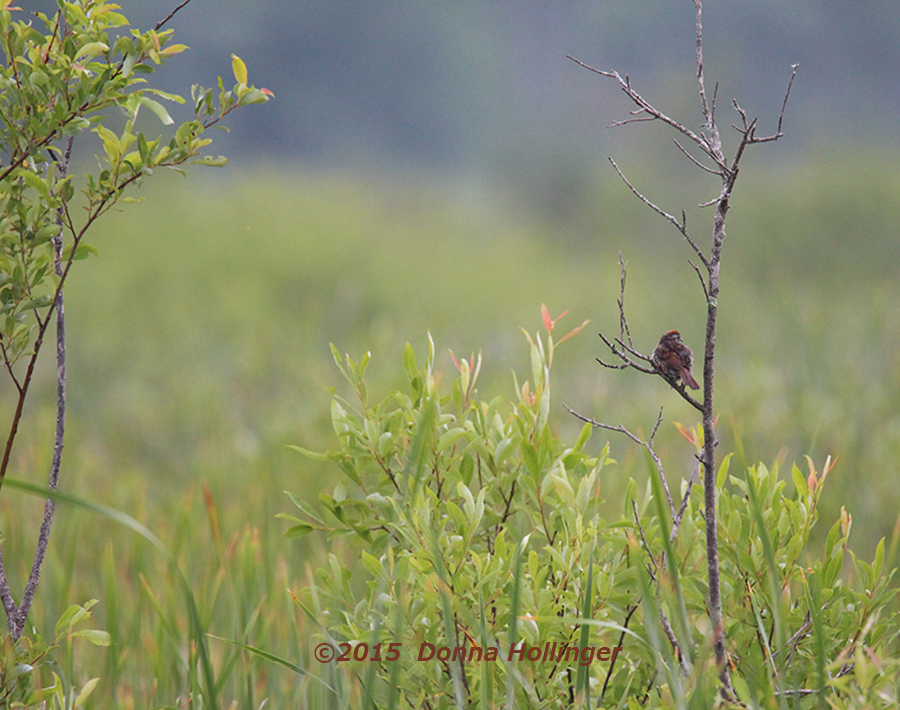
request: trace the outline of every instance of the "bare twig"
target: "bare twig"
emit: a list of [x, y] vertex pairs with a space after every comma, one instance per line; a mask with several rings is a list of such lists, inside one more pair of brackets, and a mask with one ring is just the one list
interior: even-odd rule
[[646, 116], [646, 117], [627, 119], [619, 121], [614, 121], [610, 123], [607, 127], [609, 128], [616, 127], [633, 123], [651, 121], [656, 120], [656, 117], [652, 116]]
[[665, 634], [674, 650], [680, 665], [682, 671], [685, 676], [690, 675], [690, 670], [687, 665], [680, 647], [671, 625], [663, 609], [660, 607], [659, 611], [661, 623]]
[[[652, 443], [652, 437], [646, 441], [635, 435], [622, 425], [612, 425], [606, 424], [580, 414], [565, 404], [563, 406], [575, 417], [595, 427], [623, 434], [639, 445], [645, 448], [653, 459], [657, 467], [668, 501], [670, 509], [674, 518], [676, 513], [673, 500], [671, 496], [663, 465], [661, 460], [653, 448]], [[657, 430], [662, 418], [662, 409], [661, 409], [656, 423], [653, 430], [654, 435]]]
[[627, 336], [629, 346], [633, 348], [633, 343], [624, 308], [624, 304], [626, 280], [626, 264], [623, 258], [621, 250], [618, 254], [620, 266], [620, 295], [617, 301], [620, 313], [620, 342], [623, 342]]
[[656, 576], [655, 571], [658, 566], [647, 541], [639, 518], [635, 500], [632, 498], [632, 504], [635, 523], [638, 528], [643, 545], [651, 561], [651, 566], [648, 571], [652, 579], [656, 582]]
[[673, 138], [673, 141], [682, 153], [698, 167], [705, 171], [715, 175], [721, 176], [722, 172], [721, 170], [714, 170], [702, 164], [687, 151], [678, 141], [679, 140]]
[[640, 365], [629, 357], [629, 353], [640, 359], [650, 362], [649, 357], [643, 355], [625, 345], [620, 340], [610, 341], [601, 331], [598, 335], [614, 354], [624, 362], [620, 365], [608, 364], [598, 359], [604, 366], [614, 369], [619, 369], [632, 368], [648, 374], [658, 374], [654, 368]]
[[615, 78], [619, 83], [621, 88], [642, 111], [667, 124], [687, 137], [696, 144], [706, 153], [712, 157], [709, 144], [703, 136], [695, 133], [682, 124], [658, 110], [648, 102], [637, 92], [633, 89], [627, 76], [623, 79], [618, 72], [599, 70], [567, 54], [569, 59], [588, 70], [606, 77]]
[[627, 345], [620, 339], [616, 339], [615, 341], [620, 347], [623, 351], [627, 352], [632, 355], [641, 360], [652, 363], [652, 360], [649, 356], [645, 355], [629, 345]]
[[[3, 564], [0, 558], [0, 597], [7, 615], [8, 628], [14, 640], [19, 638], [23, 631], [40, 578], [47, 547], [55, 509], [55, 501], [49, 497], [46, 502], [32, 567], [20, 604], [16, 605], [11, 593]], [[65, 313], [62, 289], [57, 289], [54, 305], [57, 323], [57, 410], [55, 440], [48, 487], [52, 491], [57, 490], [65, 436], [66, 374]], [[57, 212], [56, 223], [59, 232], [53, 237], [55, 270], [58, 277], [63, 279], [63, 215], [61, 207]], [[68, 136], [63, 155], [57, 163], [61, 180], [66, 178], [74, 139]], [[41, 333], [45, 330], [49, 320], [49, 314], [47, 319], [40, 323]], [[8, 461], [9, 441], [4, 459], [4, 464]], [[20, 390], [20, 402], [26, 391]]]
[[793, 82], [799, 67], [799, 63], [792, 64], [792, 73], [788, 83], [778, 121], [776, 135], [781, 136], [782, 135], [782, 127], [784, 115], [789, 98]]
[[666, 212], [652, 202], [633, 186], [620, 169], [613, 158], [609, 157], [608, 159], [621, 178], [629, 188], [643, 203], [663, 217], [676, 227], [696, 253], [701, 262], [708, 266], [708, 262], [706, 256], [690, 235], [684, 221], [680, 222], [672, 215]]
[[705, 279], [704, 279], [703, 275], [698, 266], [689, 260], [688, 262], [696, 273], [700, 281], [703, 292], [705, 297], [705, 301], [708, 303], [709, 299], [709, 295]]
[[685, 493], [678, 511], [673, 521], [673, 526], [670, 533], [669, 542], [673, 542], [680, 527], [690, 496], [692, 488], [699, 470], [700, 461], [697, 459], [690, 476]]
[[[618, 654], [612, 658], [598, 701], [598, 707], [602, 707], [604, 698], [618, 655]], [[617, 647], [621, 648], [624, 642], [628, 625], [632, 616], [639, 606], [635, 603], [628, 611], [622, 626], [622, 630]]]
[[163, 27], [170, 20], [183, 8], [191, 2], [191, 0], [184, 0], [167, 16], [162, 20], [157, 23], [153, 29], [157, 31]]
[[627, 369], [630, 365], [627, 363], [618, 364], [608, 363], [598, 357], [599, 358], [595, 358], [598, 363], [607, 368], [612, 369], [617, 369], [621, 370], [623, 369]]
[[[66, 339], [64, 297], [63, 292], [59, 291], [55, 302], [57, 330], [57, 409], [55, 439], [48, 488], [52, 491], [57, 490], [65, 436], [66, 385]], [[29, 613], [41, 574], [42, 567], [48, 544], [55, 508], [54, 498], [47, 498], [32, 568], [19, 610], [20, 624], [20, 634]], [[58, 277], [63, 276], [63, 215], [61, 209], [57, 212], [56, 222], [59, 231], [53, 239], [55, 270]], [[67, 174], [74, 138], [68, 136], [62, 160], [58, 163], [60, 179], [64, 179]]]

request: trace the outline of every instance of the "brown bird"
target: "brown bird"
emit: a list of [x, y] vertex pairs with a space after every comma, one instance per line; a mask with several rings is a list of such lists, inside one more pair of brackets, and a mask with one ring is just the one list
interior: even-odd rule
[[693, 354], [689, 347], [684, 344], [678, 331], [672, 330], [663, 335], [651, 356], [651, 362], [659, 373], [669, 381], [676, 382], [680, 380], [688, 387], [695, 390], [699, 389], [699, 385], [693, 377], [691, 371], [693, 359]]

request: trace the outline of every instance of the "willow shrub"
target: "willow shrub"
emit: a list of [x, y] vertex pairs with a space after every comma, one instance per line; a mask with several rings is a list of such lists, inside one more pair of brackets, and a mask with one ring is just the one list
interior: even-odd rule
[[[334, 462], [344, 475], [331, 492], [319, 495], [320, 509], [293, 495], [302, 516], [290, 518], [289, 536], [325, 535], [330, 551], [296, 599], [315, 627], [304, 672], [317, 678], [307, 687], [317, 707], [709, 707], [717, 702], [718, 686], [707, 634], [704, 531], [701, 485], [692, 487], [679, 533], [668, 543], [672, 520], [654, 467], [645, 486], [631, 478], [621, 501], [604, 502], [607, 470], [614, 465], [608, 444], [593, 453], [588, 449], [592, 428], [586, 424], [574, 444], [559, 440], [550, 425], [554, 322], [545, 316], [546, 339], [529, 337], [533, 378], [517, 388], [514, 402], [478, 400], [475, 386], [481, 359], [453, 360], [459, 375], [446, 390], [437, 382], [433, 341], [421, 369], [410, 345], [402, 356], [409, 387], [373, 403], [364, 381], [369, 354], [357, 362], [332, 350], [357, 399], [332, 398], [332, 420], [341, 446], [322, 455], [297, 448], [309, 457]], [[718, 475], [724, 616], [735, 690], [748, 706], [782, 708], [833, 703], [835, 707], [896, 707], [896, 632], [884, 607], [893, 593], [883, 568], [884, 542], [879, 543], [873, 564], [863, 562], [847, 549], [851, 518], [845, 514], [832, 527], [824, 552], [806, 549], [827, 471], [792, 469], [792, 495], [776, 468], [756, 467], [729, 476], [727, 458]], [[699, 444], [703, 431], [684, 429], [685, 437]]]

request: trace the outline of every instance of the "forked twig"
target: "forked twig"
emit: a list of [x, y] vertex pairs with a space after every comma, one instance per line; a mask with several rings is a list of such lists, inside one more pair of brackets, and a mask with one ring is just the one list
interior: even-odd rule
[[655, 462], [665, 491], [673, 518], [676, 514], [674, 503], [670, 493], [662, 462], [653, 447], [653, 438], [662, 420], [662, 408], [661, 408], [650, 438], [646, 441], [637, 436], [622, 425], [610, 425], [582, 415], [565, 404], [563, 406], [575, 417], [595, 427], [624, 434], [633, 441], [646, 449]]
[[706, 256], [690, 235], [686, 226], [686, 219], [680, 222], [672, 215], [666, 212], [648, 199], [638, 190], [632, 185], [618, 166], [613, 158], [609, 157], [608, 159], [616, 171], [635, 196], [639, 198], [644, 204], [675, 226], [695, 252], [703, 264], [708, 267], [709, 263]]
[[699, 470], [700, 461], [698, 457], [693, 468], [679, 509], [673, 520], [673, 524], [669, 539], [670, 543], [674, 541], [681, 524], [690, 496], [692, 488]]

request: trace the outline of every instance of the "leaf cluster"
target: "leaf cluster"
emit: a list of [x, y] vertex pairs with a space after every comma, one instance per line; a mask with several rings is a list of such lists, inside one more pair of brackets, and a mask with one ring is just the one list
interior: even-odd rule
[[[335, 361], [357, 397], [353, 401], [334, 395], [331, 418], [341, 447], [321, 454], [295, 447], [309, 457], [334, 462], [344, 475], [333, 490], [319, 494], [319, 508], [292, 494], [301, 516], [290, 516], [289, 538], [317, 532], [330, 540], [328, 556], [295, 599], [319, 630], [310, 641], [361, 647], [357, 658], [319, 668], [323, 698], [353, 706], [470, 707], [595, 707], [712, 707], [720, 702], [708, 623], [702, 490], [691, 490], [679, 532], [671, 540], [672, 519], [655, 465], [649, 460], [646, 486], [629, 480], [618, 518], [606, 519], [611, 508], [600, 495], [613, 462], [607, 443], [597, 455], [587, 451], [592, 428], [586, 425], [572, 446], [555, 436], [549, 422], [552, 335], [529, 337], [534, 385], [516, 383], [516, 401], [479, 401], [475, 387], [481, 359], [453, 360], [459, 375], [443, 393], [432, 341], [423, 368], [409, 345], [402, 360], [409, 387], [372, 404], [364, 381], [369, 355], [357, 362], [333, 349]], [[786, 494], [777, 470], [760, 465], [729, 477], [727, 456], [718, 479], [724, 617], [735, 690], [750, 707], [804, 707], [823, 698], [854, 708], [883, 690], [873, 669], [897, 671], [890, 658], [898, 640], [886, 607], [892, 595], [881, 542], [871, 565], [848, 552], [849, 516], [835, 522], [823, 555], [812, 554], [807, 545], [827, 471], [805, 477], [793, 468], [794, 496]], [[589, 663], [508, 657], [521, 644], [623, 647], [616, 661]], [[402, 673], [389, 661], [357, 660], [377, 644], [401, 643]], [[464, 650], [465, 659], [417, 661], [422, 643]], [[485, 661], [483, 653], [496, 648], [498, 661]], [[848, 557], [852, 568], [842, 576], [841, 567]]]
[[[249, 85], [245, 65], [235, 56], [235, 87], [227, 92], [220, 77], [218, 98], [199, 86], [192, 87], [193, 117], [176, 128], [170, 140], [145, 134], [136, 127], [141, 109], [149, 110], [166, 126], [176, 123], [160, 100], [181, 104], [184, 98], [145, 85], [155, 66], [187, 49], [185, 45], [171, 43], [172, 30], [141, 31], [130, 27], [117, 5], [96, 0], [60, 1], [56, 14], [33, 13], [37, 20], [16, 18], [21, 11], [7, 0], [0, 3], [0, 42], [7, 62], [0, 68], [0, 342], [8, 370], [29, 350], [34, 338], [27, 314], [50, 308], [72, 262], [96, 251], [81, 240], [93, 222], [123, 198], [123, 191], [160, 167], [176, 168], [192, 163], [220, 166], [226, 159], [202, 154], [211, 141], [203, 133], [237, 107], [267, 101], [272, 92]], [[79, 179], [67, 172], [72, 138], [92, 131], [102, 144], [97, 170]], [[65, 267], [55, 273], [53, 239], [66, 240], [59, 250]], [[124, 127], [118, 131], [108, 126], [112, 108], [124, 115]], [[81, 217], [74, 208], [75, 194], [80, 192]]]
[[83, 605], [72, 605], [64, 612], [55, 625], [54, 637], [47, 642], [38, 634], [13, 640], [9, 635], [4, 635], [0, 641], [0, 708], [27, 708], [38, 707], [73, 708], [82, 707], [95, 688], [100, 679], [92, 678], [79, 689], [74, 687], [63, 671], [53, 660], [53, 652], [64, 642], [70, 642], [75, 638], [82, 638], [97, 646], [110, 646], [110, 635], [103, 630], [75, 628], [92, 617], [90, 610], [98, 601], [92, 600]]

